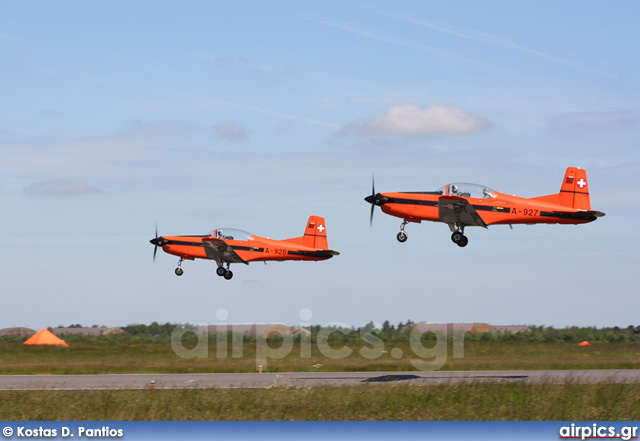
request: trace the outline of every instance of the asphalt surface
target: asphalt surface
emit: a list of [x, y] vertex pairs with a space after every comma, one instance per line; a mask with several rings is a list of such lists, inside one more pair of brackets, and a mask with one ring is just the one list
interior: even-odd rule
[[100, 375], [8, 375], [0, 376], [0, 390], [101, 390], [124, 389], [182, 389], [219, 387], [224, 388], [308, 387], [315, 386], [351, 386], [363, 384], [374, 384], [397, 385], [401, 384], [421, 386], [428, 385], [479, 381], [531, 383], [558, 383], [573, 382], [577, 383], [640, 382], [640, 370], [626, 369], [624, 370], [521, 370], [499, 371], [420, 371], [398, 372], [311, 372], [289, 373], [221, 373], [185, 374], [122, 374]]

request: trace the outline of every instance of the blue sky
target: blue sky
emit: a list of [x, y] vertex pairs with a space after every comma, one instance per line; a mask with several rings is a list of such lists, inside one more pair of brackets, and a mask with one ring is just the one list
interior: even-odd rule
[[[638, 323], [639, 259], [636, 221], [640, 214], [640, 106], [640, 61], [636, 55], [638, 2], [607, 2], [331, 2], [61, 2], [4, 2], [0, 7], [0, 157], [2, 307], [0, 326], [115, 325], [161, 321], [216, 324], [216, 311], [226, 310], [228, 322], [339, 323], [357, 326], [369, 321], [484, 322], [502, 324], [625, 326]], [[477, 182], [503, 192], [530, 197], [557, 192], [568, 165], [588, 169], [592, 207], [608, 214], [592, 224], [577, 226], [523, 226], [467, 229], [470, 245], [463, 250], [451, 243], [446, 224], [408, 225], [409, 241], [402, 245], [394, 239], [401, 221], [378, 212], [369, 228], [369, 207], [364, 200], [375, 172], [377, 191], [434, 190], [451, 181]], [[160, 234], [203, 234], [216, 227], [234, 227], [277, 239], [301, 235], [310, 213], [326, 217], [330, 246], [342, 255], [325, 262], [236, 265], [231, 283], [216, 276], [213, 262], [185, 262], [183, 277], [173, 275], [177, 258], [161, 253], [153, 264], [151, 239], [157, 222]]]

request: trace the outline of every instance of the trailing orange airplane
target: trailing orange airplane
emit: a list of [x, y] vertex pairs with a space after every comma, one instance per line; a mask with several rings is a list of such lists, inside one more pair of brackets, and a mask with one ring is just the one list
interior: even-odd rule
[[370, 224], [372, 223], [375, 206], [380, 206], [383, 212], [403, 219], [397, 238], [398, 242], [405, 242], [408, 237], [404, 229], [409, 222], [419, 223], [424, 220], [449, 224], [452, 241], [462, 248], [468, 244], [468, 239], [464, 234], [465, 226], [478, 226], [486, 228], [490, 225], [503, 224], [579, 224], [591, 222], [606, 214], [591, 210], [586, 170], [575, 167], [568, 167], [559, 193], [531, 198], [519, 197], [497, 192], [490, 188], [476, 184], [460, 183], [451, 183], [431, 192], [410, 192], [376, 193], [374, 184], [372, 181], [372, 194], [364, 199], [371, 204]]
[[254, 261], [284, 261], [289, 260], [316, 261], [329, 259], [339, 253], [328, 248], [325, 221], [323, 217], [315, 216], [310, 216], [303, 236], [284, 240], [274, 240], [253, 235], [245, 231], [227, 228], [213, 230], [208, 235], [190, 236], [158, 236], [156, 228], [156, 238], [149, 240], [154, 246], [154, 261], [159, 246], [167, 253], [181, 257], [174, 274], [181, 276], [184, 272], [181, 265], [184, 260], [193, 260], [197, 258], [215, 260], [218, 266], [216, 274], [228, 280], [232, 278], [233, 274], [228, 267], [232, 263], [241, 263], [248, 264]]

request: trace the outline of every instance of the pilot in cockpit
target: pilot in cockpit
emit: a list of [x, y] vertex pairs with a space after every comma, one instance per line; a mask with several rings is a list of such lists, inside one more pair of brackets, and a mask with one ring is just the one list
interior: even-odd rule
[[489, 188], [485, 187], [483, 190], [484, 199], [485, 198], [491, 198], [492, 196], [491, 192]]
[[460, 193], [457, 185], [453, 184], [451, 187], [451, 193], [456, 196], [460, 196]]

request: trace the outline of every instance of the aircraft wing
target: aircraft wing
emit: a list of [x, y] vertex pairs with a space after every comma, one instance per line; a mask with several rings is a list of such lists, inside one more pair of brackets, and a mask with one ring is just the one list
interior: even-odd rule
[[203, 239], [203, 243], [206, 254], [209, 259], [227, 262], [228, 263], [243, 263], [248, 264], [248, 262], [243, 259], [222, 239], [210, 238]]
[[466, 226], [479, 226], [487, 228], [487, 225], [467, 199], [455, 196], [443, 196], [438, 199], [439, 217], [440, 221], [450, 224], [454, 224], [457, 223]]

